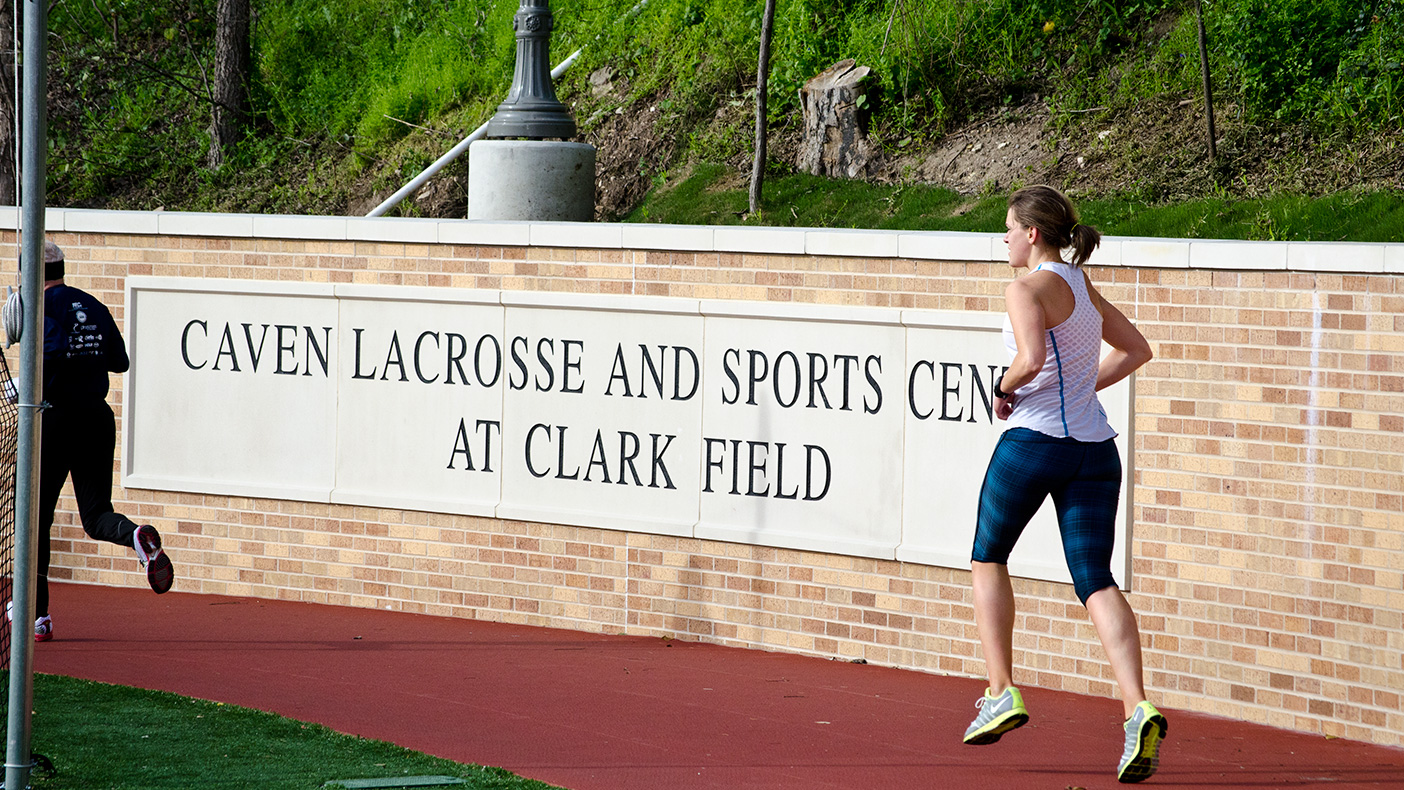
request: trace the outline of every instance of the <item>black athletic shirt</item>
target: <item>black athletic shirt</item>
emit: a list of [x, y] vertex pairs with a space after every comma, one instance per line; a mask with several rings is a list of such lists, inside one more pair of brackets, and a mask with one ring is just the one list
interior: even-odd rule
[[105, 399], [109, 389], [108, 374], [125, 372], [130, 364], [122, 337], [107, 308], [93, 296], [73, 287], [58, 285], [45, 290], [44, 383], [43, 399], [54, 405], [73, 404]]

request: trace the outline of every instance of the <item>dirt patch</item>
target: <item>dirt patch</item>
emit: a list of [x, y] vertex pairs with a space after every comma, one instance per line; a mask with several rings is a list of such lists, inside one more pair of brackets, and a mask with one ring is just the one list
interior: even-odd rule
[[640, 101], [627, 108], [621, 106], [606, 116], [585, 136], [585, 140], [596, 147], [596, 219], [610, 222], [625, 214], [640, 202], [653, 185], [653, 175], [664, 171], [673, 160], [677, 149], [676, 137], [667, 130], [656, 100]]
[[[1118, 111], [1101, 110], [1056, 118], [1044, 100], [1035, 98], [1016, 106], [998, 108], [933, 141], [899, 149], [888, 145], [871, 169], [867, 180], [880, 183], [918, 183], [945, 187], [970, 196], [1004, 193], [1020, 185], [1048, 182], [1078, 196], [1121, 196], [1149, 202], [1165, 202], [1209, 196], [1252, 198], [1274, 193], [1318, 195], [1353, 189], [1404, 189], [1404, 137], [1397, 131], [1319, 139], [1300, 127], [1264, 127], [1244, 122], [1238, 108], [1229, 103], [1217, 109], [1217, 163], [1210, 163], [1202, 107], [1195, 99], [1170, 99]], [[585, 133], [579, 138], [597, 147], [597, 220], [614, 221], [628, 214], [654, 186], [684, 178], [692, 169], [678, 158], [690, 140], [710, 140], [701, 158], [730, 166], [711, 189], [745, 190], [751, 176], [753, 105], [742, 93], [721, 98], [706, 118], [688, 119], [677, 116], [666, 93], [630, 101], [627, 82], [603, 69], [591, 77], [587, 93], [568, 101]], [[413, 197], [415, 211], [423, 216], [460, 217], [466, 216], [466, 164], [453, 164]], [[771, 167], [794, 168], [801, 145], [799, 118], [772, 125], [768, 139]], [[350, 189], [349, 213], [360, 216], [383, 200], [394, 187], [372, 191], [365, 177]]]
[[1155, 203], [1211, 196], [1254, 198], [1276, 193], [1321, 195], [1354, 189], [1404, 189], [1404, 132], [1387, 130], [1320, 138], [1300, 126], [1264, 126], [1245, 122], [1238, 107], [1228, 103], [1216, 109], [1216, 159], [1210, 159], [1205, 116], [1200, 101], [1168, 99], [1115, 112], [1103, 110], [1057, 121], [1045, 102], [1034, 100], [1014, 108], [1000, 109], [967, 124], [921, 149], [891, 154], [875, 169], [871, 180], [890, 183], [922, 183], [946, 187], [964, 194], [996, 194], [1024, 184], [1050, 183], [1076, 195], [1123, 196]]
[[615, 221], [634, 208], [653, 186], [655, 176], [665, 172], [675, 159], [678, 151], [677, 117], [670, 112], [666, 95], [657, 94], [630, 101], [630, 82], [607, 67], [590, 74], [588, 94], [567, 99], [583, 132], [581, 139], [596, 147], [596, 220]]
[[876, 180], [883, 182], [914, 182], [941, 185], [966, 194], [1007, 190], [1012, 184], [1037, 182], [1058, 162], [1057, 141], [1047, 134], [1049, 115], [1046, 106], [1033, 102], [970, 124], [947, 135], [926, 149], [890, 157], [875, 173]]

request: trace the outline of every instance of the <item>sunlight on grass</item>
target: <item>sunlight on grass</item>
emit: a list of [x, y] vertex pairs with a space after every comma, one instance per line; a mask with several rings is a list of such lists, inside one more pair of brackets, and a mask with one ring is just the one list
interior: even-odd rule
[[[1006, 195], [966, 197], [947, 189], [918, 184], [876, 185], [858, 181], [837, 181], [801, 174], [775, 175], [766, 179], [762, 213], [757, 216], [748, 215], [748, 184], [722, 165], [707, 164], [694, 167], [685, 177], [656, 189], [623, 221], [707, 225], [762, 225], [769, 226], [1003, 232]], [[1261, 200], [1204, 199], [1161, 205], [1114, 199], [1077, 201], [1084, 222], [1098, 227], [1105, 235], [1174, 238], [1307, 241], [1404, 242], [1404, 195], [1391, 192], [1350, 192], [1315, 198], [1287, 195]]]
[[35, 675], [32, 752], [51, 758], [58, 773], [50, 779], [35, 773], [32, 784], [37, 790], [102, 789], [107, 790], [188, 790], [192, 788], [259, 788], [263, 790], [306, 790], [334, 780], [420, 776], [453, 776], [468, 780], [460, 786], [472, 790], [551, 790], [549, 785], [516, 776], [504, 770], [455, 763], [390, 744], [338, 733], [324, 727], [232, 705], [52, 675]]

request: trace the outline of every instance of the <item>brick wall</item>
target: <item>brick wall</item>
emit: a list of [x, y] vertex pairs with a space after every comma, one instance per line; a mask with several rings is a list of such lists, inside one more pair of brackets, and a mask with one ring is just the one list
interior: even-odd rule
[[[1148, 335], [1158, 356], [1138, 376], [1136, 394], [1134, 587], [1129, 599], [1140, 616], [1149, 689], [1157, 703], [1334, 736], [1404, 746], [1404, 354], [1404, 288], [1397, 272], [1402, 250], [1387, 248], [1373, 274], [1332, 271], [1353, 265], [1327, 262], [1315, 271], [1193, 267], [1154, 243], [1125, 240], [1088, 269], [1095, 283]], [[161, 529], [179, 572], [177, 590], [372, 607], [602, 632], [656, 635], [844, 658], [959, 675], [982, 676], [967, 571], [701, 540], [407, 511], [118, 489], [117, 509]], [[629, 294], [999, 312], [1010, 273], [996, 240], [973, 239], [993, 252], [956, 261], [914, 257], [878, 257], [819, 253], [761, 254], [551, 246], [317, 241], [76, 231], [74, 221], [49, 236], [67, 250], [69, 282], [103, 298], [120, 322], [126, 274]], [[1091, 623], [1068, 585], [1017, 579], [1016, 682], [1108, 697], [1117, 692]], [[66, 495], [53, 533], [54, 579], [141, 587], [133, 553], [86, 539]], [[1264, 245], [1251, 257], [1317, 262], [1330, 250]], [[15, 232], [0, 237], [0, 252], [15, 259]], [[110, 400], [121, 415], [120, 376]]]

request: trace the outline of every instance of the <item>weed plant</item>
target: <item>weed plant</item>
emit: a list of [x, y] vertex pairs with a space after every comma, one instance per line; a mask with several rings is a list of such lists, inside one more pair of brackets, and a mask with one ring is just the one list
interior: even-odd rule
[[1239, 0], [1224, 5], [1215, 19], [1215, 29], [1228, 65], [1235, 72], [1242, 97], [1256, 112], [1280, 119], [1306, 119], [1327, 123], [1354, 122], [1360, 120], [1399, 122], [1404, 84], [1404, 0]]
[[50, 54], [49, 193], [79, 205], [140, 182], [168, 183], [202, 156], [207, 142], [208, 115], [196, 119], [191, 113], [197, 95], [210, 95], [201, 71], [191, 68], [193, 51], [207, 46], [213, 37], [212, 15], [197, 14], [188, 9], [172, 10], [157, 2], [83, 3], [57, 2], [50, 13]]
[[299, 138], [319, 134], [369, 147], [399, 138], [414, 128], [407, 124], [427, 124], [450, 109], [491, 95], [506, 85], [502, 76], [511, 74], [515, 54], [510, 22], [518, 4], [514, 2], [471, 2], [445, 3], [440, 0], [398, 0], [392, 3], [375, 0], [284, 0], [263, 4], [254, 38], [259, 104], [267, 110], [269, 124]]

